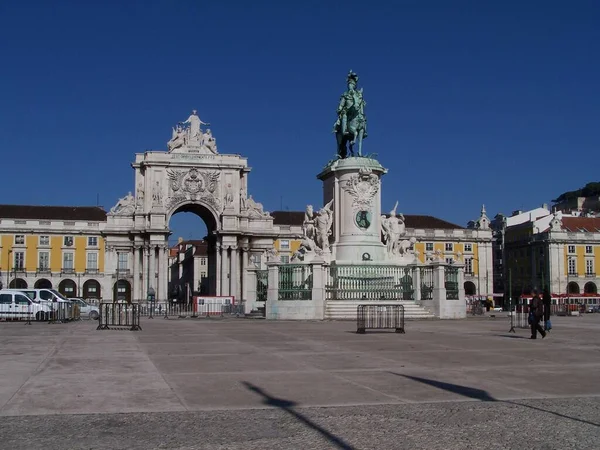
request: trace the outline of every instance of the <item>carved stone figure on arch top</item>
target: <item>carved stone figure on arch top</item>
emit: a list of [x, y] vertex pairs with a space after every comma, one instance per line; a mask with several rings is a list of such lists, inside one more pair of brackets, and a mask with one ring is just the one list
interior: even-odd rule
[[254, 218], [260, 218], [271, 217], [269, 213], [264, 211], [262, 203], [256, 202], [253, 198], [251, 194], [248, 198], [246, 203], [249, 217]]
[[126, 196], [120, 199], [110, 210], [110, 214], [117, 215], [126, 215], [133, 214], [135, 207], [135, 199], [130, 191]]

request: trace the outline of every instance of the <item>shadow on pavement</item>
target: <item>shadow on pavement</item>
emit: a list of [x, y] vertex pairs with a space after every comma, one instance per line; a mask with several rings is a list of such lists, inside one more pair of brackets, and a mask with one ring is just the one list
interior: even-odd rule
[[508, 338], [519, 339], [529, 339], [529, 336], [522, 336], [511, 334], [497, 334], [493, 336]]
[[576, 418], [552, 411], [547, 410], [537, 407], [520, 403], [515, 401], [509, 401], [499, 400], [490, 395], [487, 391], [475, 388], [419, 377], [392, 372], [388, 372], [394, 375], [402, 377], [425, 384], [450, 392], [465, 396], [476, 400], [494, 402], [504, 403], [531, 409], [550, 414], [563, 418], [598, 427], [600, 427], [600, 424], [585, 420]]
[[301, 414], [293, 410], [292, 408], [297, 405], [295, 402], [271, 396], [262, 389], [248, 382], [243, 381], [242, 383], [248, 389], [263, 397], [263, 403], [269, 406], [276, 407], [283, 410], [310, 428], [318, 432], [334, 446], [337, 448], [347, 450], [354, 450], [354, 448], [336, 436], [324, 429]]

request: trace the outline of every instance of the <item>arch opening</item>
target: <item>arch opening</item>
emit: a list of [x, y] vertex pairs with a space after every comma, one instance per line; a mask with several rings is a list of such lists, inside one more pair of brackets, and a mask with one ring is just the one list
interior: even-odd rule
[[28, 288], [28, 284], [27, 283], [24, 279], [20, 278], [16, 278], [12, 280], [11, 280], [9, 284], [9, 288], [14, 289], [24, 289]]
[[596, 284], [593, 282], [587, 282], [584, 287], [584, 293], [589, 294], [597, 294], [598, 292]]
[[113, 301], [123, 301], [129, 303], [131, 302], [131, 285], [129, 281], [124, 279], [119, 279], [114, 283], [113, 290]]
[[468, 296], [473, 296], [477, 294], [475, 284], [471, 281], [465, 281], [464, 284], [465, 295]]
[[58, 290], [61, 294], [67, 298], [72, 298], [77, 296], [77, 286], [75, 282], [73, 280], [69, 279], [64, 279], [59, 283]]
[[218, 225], [216, 214], [208, 207], [199, 203], [187, 203], [176, 208], [171, 214], [168, 221], [169, 231], [169, 253], [168, 274], [160, 274], [168, 278], [167, 283], [169, 300], [180, 303], [186, 303], [194, 295], [201, 295], [214, 296], [217, 292], [217, 260], [216, 249]]
[[35, 282], [34, 287], [36, 289], [51, 289], [54, 287], [53, 286], [50, 280], [43, 278], [41, 278]]
[[83, 285], [83, 299], [101, 299], [101, 287], [98, 281], [94, 279], [91, 279], [86, 281]]
[[578, 284], [575, 282], [569, 282], [567, 286], [567, 293], [570, 294], [578, 294], [580, 293], [580, 289]]

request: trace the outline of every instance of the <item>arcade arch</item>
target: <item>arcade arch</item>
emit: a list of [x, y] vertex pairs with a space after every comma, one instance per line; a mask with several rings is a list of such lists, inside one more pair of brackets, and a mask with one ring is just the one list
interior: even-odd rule
[[475, 284], [471, 281], [465, 281], [464, 284], [465, 295], [467, 296], [471, 296], [476, 295], [476, 288]]
[[77, 286], [75, 282], [73, 280], [69, 279], [64, 279], [59, 283], [58, 287], [58, 291], [64, 296], [68, 298], [71, 298], [76, 297], [77, 293]]
[[580, 289], [578, 283], [574, 282], [569, 282], [567, 286], [567, 293], [570, 294], [578, 294], [580, 293]]
[[52, 289], [53, 286], [50, 280], [43, 278], [41, 278], [35, 282], [34, 287], [36, 289]]
[[28, 284], [27, 283], [24, 279], [20, 278], [16, 278], [12, 280], [11, 280], [9, 284], [9, 288], [14, 289], [24, 289], [28, 288]]

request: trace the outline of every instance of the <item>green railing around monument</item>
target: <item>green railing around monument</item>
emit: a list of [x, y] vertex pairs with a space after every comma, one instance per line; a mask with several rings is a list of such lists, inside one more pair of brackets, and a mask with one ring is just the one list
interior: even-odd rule
[[433, 300], [434, 278], [433, 267], [420, 267], [420, 280], [421, 284], [420, 297], [421, 300]]
[[333, 265], [328, 268], [326, 284], [326, 295], [328, 300], [414, 300], [414, 294], [412, 268], [394, 266], [372, 265]]
[[449, 266], [446, 265], [444, 275], [445, 280], [446, 298], [448, 300], [458, 300], [459, 298], [458, 268]]
[[256, 270], [256, 301], [267, 301], [268, 281], [268, 270]]
[[294, 264], [278, 265], [278, 300], [312, 300], [313, 278], [312, 265]]

